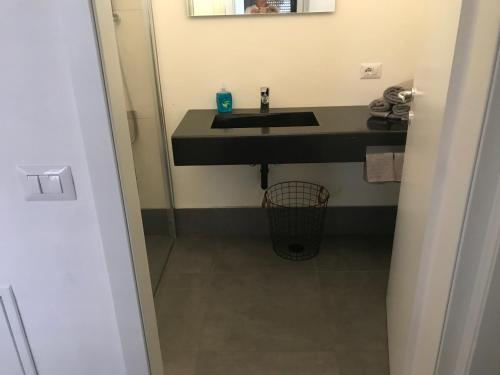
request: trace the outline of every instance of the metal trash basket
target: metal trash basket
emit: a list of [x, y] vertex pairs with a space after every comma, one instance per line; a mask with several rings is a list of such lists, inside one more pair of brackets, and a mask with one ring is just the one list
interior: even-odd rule
[[329, 197], [329, 191], [321, 185], [298, 181], [288, 181], [273, 185], [267, 189], [264, 195], [262, 206], [267, 209], [272, 240], [274, 250], [279, 256], [289, 260], [299, 261], [314, 258], [319, 252], [323, 235], [324, 224]]

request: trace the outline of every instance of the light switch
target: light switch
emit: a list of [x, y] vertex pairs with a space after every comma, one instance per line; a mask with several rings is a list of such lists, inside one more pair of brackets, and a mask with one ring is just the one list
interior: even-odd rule
[[34, 194], [41, 194], [41, 188], [39, 179], [37, 175], [28, 175], [27, 177], [26, 175], [27, 181], [27, 190]]
[[60, 181], [60, 177], [56, 175], [40, 175], [39, 178], [40, 185], [42, 194], [59, 194], [63, 193]]
[[68, 166], [18, 166], [17, 168], [21, 183], [25, 193], [25, 199], [29, 201], [59, 201], [76, 200], [76, 193], [71, 168]]

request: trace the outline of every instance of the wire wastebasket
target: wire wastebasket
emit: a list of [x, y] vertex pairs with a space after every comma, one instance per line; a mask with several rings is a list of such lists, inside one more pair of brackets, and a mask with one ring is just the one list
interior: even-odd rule
[[276, 184], [268, 188], [265, 192], [262, 205], [267, 209], [274, 251], [281, 257], [291, 260], [298, 261], [310, 259], [316, 256], [319, 252], [322, 240], [324, 224], [329, 197], [329, 191], [321, 185], [298, 181], [289, 181]]

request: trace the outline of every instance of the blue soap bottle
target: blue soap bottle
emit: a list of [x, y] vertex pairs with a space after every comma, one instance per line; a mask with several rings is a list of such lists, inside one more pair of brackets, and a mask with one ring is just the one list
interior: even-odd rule
[[232, 112], [232, 105], [233, 107], [232, 98], [232, 94], [229, 92], [224, 88], [222, 88], [221, 91], [217, 92], [216, 95], [217, 108], [219, 113], [228, 113]]

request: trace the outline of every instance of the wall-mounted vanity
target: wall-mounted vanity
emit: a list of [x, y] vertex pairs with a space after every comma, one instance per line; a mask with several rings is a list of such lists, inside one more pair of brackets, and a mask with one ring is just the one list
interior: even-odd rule
[[267, 164], [365, 162], [366, 146], [397, 146], [406, 144], [407, 125], [400, 122], [391, 123], [386, 121], [372, 122], [367, 106], [345, 106], [341, 107], [283, 108], [270, 109], [268, 113], [263, 114], [257, 109], [239, 109], [228, 115], [219, 115], [216, 110], [189, 110], [171, 137], [175, 166], [204, 165], [246, 165], [260, 164], [262, 173], [262, 188], [267, 184]]

